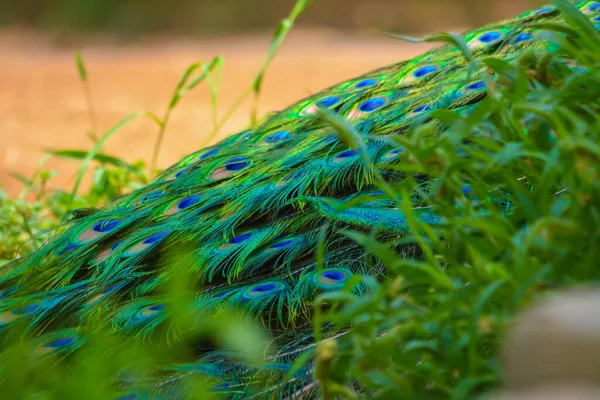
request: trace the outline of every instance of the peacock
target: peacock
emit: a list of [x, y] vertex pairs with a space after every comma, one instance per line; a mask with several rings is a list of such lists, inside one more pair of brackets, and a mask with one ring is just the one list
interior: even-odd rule
[[[327, 88], [261, 120], [258, 124], [211, 146], [192, 153], [162, 172], [152, 183], [122, 197], [101, 209], [73, 210], [43, 247], [3, 266], [0, 275], [0, 335], [6, 337], [24, 332], [34, 336], [34, 354], [70, 357], [86, 348], [91, 340], [80, 327], [84, 319], [97, 314], [122, 340], [145, 341], [164, 331], [173, 306], [162, 290], [179, 270], [194, 278], [191, 308], [205, 314], [232, 308], [259, 322], [273, 335], [277, 350], [260, 365], [246, 366], [214, 343], [198, 342], [178, 364], [157, 366], [150, 387], [140, 392], [135, 380], [127, 375], [115, 377], [115, 399], [169, 398], [187, 398], [180, 377], [200, 372], [214, 380], [213, 391], [226, 398], [318, 398], [320, 386], [314, 376], [315, 361], [309, 357], [302, 367], [289, 371], [301, 354], [313, 352], [317, 343], [311, 325], [312, 301], [318, 294], [346, 290], [359, 294], [368, 289], [360, 277], [386, 278], [385, 265], [341, 231], [344, 227], [373, 233], [382, 238], [409, 235], [407, 216], [381, 187], [381, 183], [393, 184], [406, 178], [396, 167], [407, 151], [394, 139], [416, 124], [424, 123], [433, 110], [449, 109], [466, 115], [486, 96], [497, 78], [478, 61], [491, 55], [513, 63], [524, 53], [547, 54], [554, 46], [539, 23], [564, 23], [564, 17], [556, 7], [545, 7], [462, 34], [462, 46], [450, 42], [410, 60], [401, 61]], [[414, 218], [433, 227], [441, 221], [424, 199], [428, 182], [426, 176], [418, 176], [419, 189], [411, 196]], [[600, 23], [600, 1], [582, 1], [576, 7], [595, 24]], [[420, 250], [415, 244], [396, 249], [402, 257], [421, 257]], [[344, 334], [346, 328], [324, 326], [323, 338]], [[355, 133], [353, 146], [339, 128], [350, 125]]]

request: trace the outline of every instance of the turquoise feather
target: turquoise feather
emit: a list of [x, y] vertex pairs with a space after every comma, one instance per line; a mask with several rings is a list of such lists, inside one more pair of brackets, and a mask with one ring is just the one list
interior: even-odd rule
[[[468, 115], [475, 104], [485, 97], [494, 78], [478, 61], [492, 54], [512, 63], [525, 51], [543, 54], [554, 50], [547, 33], [534, 26], [541, 21], [563, 23], [560, 13], [552, 7], [545, 7], [462, 35], [476, 62], [468, 62], [459, 50], [448, 45], [335, 85], [264, 119], [257, 127], [236, 134], [215, 145], [190, 154], [166, 170], [150, 184], [94, 212], [77, 213], [57, 228], [58, 233], [39, 250], [5, 265], [0, 280], [0, 335], [8, 335], [14, 327], [23, 327], [36, 337], [33, 354], [70, 354], [87, 345], [88, 339], [77, 329], [91, 316], [100, 315], [114, 332], [135, 341], [152, 338], [169, 317], [173, 306], [161, 291], [176, 267], [182, 267], [196, 279], [190, 310], [219, 312], [231, 305], [260, 322], [273, 333], [278, 350], [260, 366], [243, 366], [229, 352], [205, 348], [177, 365], [158, 366], [153, 392], [138, 392], [134, 382], [116, 377], [115, 399], [184, 398], [182, 378], [201, 373], [216, 380], [212, 390], [230, 398], [316, 398], [318, 394], [312, 375], [312, 360], [290, 377], [290, 367], [302, 352], [314, 352], [315, 343], [310, 322], [312, 300], [318, 293], [344, 290], [353, 295], [364, 293], [363, 276], [385, 277], [385, 267], [339, 231], [344, 228], [369, 232], [376, 230], [382, 239], [408, 235], [407, 214], [376, 187], [380, 176], [393, 185], [405, 178], [395, 170], [406, 151], [393, 140], [415, 122], [427, 120], [431, 112], [444, 107]], [[348, 147], [320, 113], [325, 110], [338, 114], [365, 139], [360, 151]], [[417, 195], [411, 195], [413, 217], [433, 227], [440, 222], [434, 210], [426, 208]], [[600, 28], [600, 2], [580, 1], [578, 8]], [[321, 230], [329, 225], [324, 265], [317, 267], [315, 251]], [[417, 245], [405, 245], [395, 250], [407, 257], [420, 257]], [[509, 210], [510, 201], [500, 193], [490, 200]], [[325, 327], [325, 336], [344, 334], [337, 327]], [[493, 135], [483, 127], [473, 135]], [[467, 185], [464, 192], [468, 201], [480, 201], [470, 197]], [[457, 201], [457, 207], [464, 207], [464, 200]]]

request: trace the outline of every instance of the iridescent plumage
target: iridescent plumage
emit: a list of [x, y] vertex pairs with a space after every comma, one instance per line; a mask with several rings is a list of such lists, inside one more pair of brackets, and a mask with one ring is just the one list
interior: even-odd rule
[[[542, 21], [562, 22], [559, 11], [547, 7], [464, 34], [464, 39], [475, 61], [469, 62], [458, 48], [448, 44], [415, 58], [382, 68], [326, 89], [266, 118], [258, 127], [231, 136], [220, 143], [194, 153], [167, 169], [152, 183], [91, 214], [67, 222], [56, 236], [38, 251], [4, 266], [0, 280], [0, 334], [9, 330], [18, 321], [25, 321], [29, 332], [40, 338], [40, 352], [72, 352], [86, 344], [77, 329], [83, 317], [102, 308], [115, 331], [141, 339], [150, 337], [168, 316], [170, 303], [158, 293], [174, 269], [173, 255], [185, 254], [178, 266], [195, 275], [200, 289], [191, 306], [204, 312], [232, 305], [261, 321], [275, 336], [280, 349], [266, 368], [273, 377], [283, 378], [300, 351], [311, 348], [310, 302], [318, 292], [340, 290], [357, 275], [385, 276], [385, 267], [337, 229], [345, 227], [366, 230], [378, 229], [381, 235], [397, 236], [407, 233], [406, 215], [377, 190], [377, 172], [390, 183], [404, 179], [393, 167], [404, 150], [396, 145], [392, 137], [403, 134], [414, 121], [424, 121], [432, 110], [443, 108], [466, 113], [485, 96], [495, 77], [477, 61], [491, 54], [512, 62], [527, 50], [543, 54], [552, 49], [547, 33], [532, 25]], [[242, 368], [220, 352], [204, 351], [196, 362], [167, 368], [166, 377], [197, 371], [217, 378], [222, 382], [214, 388], [225, 396], [245, 398], [252, 394], [258, 398], [313, 397], [317, 395], [309, 363], [291, 378], [253, 394], [247, 385], [259, 371], [254, 368]], [[364, 137], [363, 146], [370, 163], [366, 162], [363, 154], [343, 143], [327, 121], [319, 116], [320, 109], [335, 112]], [[324, 269], [316, 270], [315, 250], [321, 228], [330, 225], [325, 242]], [[419, 205], [417, 197], [413, 216], [433, 225], [440, 221], [433, 211]], [[596, 23], [600, 23], [600, 2], [586, 1], [577, 6]], [[156, 385], [158, 394], [168, 398], [179, 396], [172, 385]], [[418, 248], [405, 248], [402, 254], [419, 257]], [[365, 289], [359, 285], [351, 289], [358, 292]]]

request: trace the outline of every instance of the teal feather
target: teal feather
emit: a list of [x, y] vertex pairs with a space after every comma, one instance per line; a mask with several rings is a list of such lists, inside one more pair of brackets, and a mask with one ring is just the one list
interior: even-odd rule
[[[87, 345], [87, 339], [78, 329], [89, 317], [98, 316], [116, 333], [132, 341], [152, 339], [172, 313], [173, 306], [161, 291], [177, 267], [182, 267], [196, 279], [191, 310], [203, 313], [236, 307], [271, 330], [278, 350], [258, 366], [244, 366], [229, 353], [202, 346], [178, 365], [159, 366], [147, 392], [136, 392], [136, 383], [124, 377], [116, 380], [115, 399], [184, 398], [182, 378], [201, 373], [213, 380], [213, 390], [229, 398], [315, 398], [318, 393], [312, 374], [312, 360], [292, 376], [287, 374], [300, 353], [314, 354], [315, 343], [310, 322], [312, 301], [318, 293], [344, 290], [353, 295], [361, 295], [365, 290], [362, 276], [385, 277], [385, 268], [367, 252], [338, 231], [345, 228], [377, 233], [387, 240], [408, 234], [407, 217], [397, 198], [391, 199], [376, 187], [381, 176], [392, 185], [406, 178], [395, 169], [406, 151], [394, 140], [412, 125], [428, 120], [431, 112], [444, 107], [463, 115], [470, 113], [476, 103], [485, 98], [495, 77], [479, 61], [492, 54], [512, 63], [527, 50], [542, 55], [555, 49], [548, 33], [533, 25], [539, 22], [563, 23], [559, 11], [548, 6], [462, 35], [476, 62], [468, 62], [460, 51], [449, 44], [409, 60], [390, 65], [333, 86], [263, 119], [256, 127], [238, 133], [217, 144], [192, 153], [164, 171], [150, 184], [98, 210], [74, 210], [42, 248], [4, 266], [0, 281], [0, 336], [9, 335], [12, 328], [24, 327], [36, 337], [33, 354], [70, 354]], [[348, 148], [321, 114], [325, 109], [343, 118], [364, 140], [361, 151]], [[430, 183], [422, 182], [421, 193], [411, 195], [413, 218], [435, 227], [440, 221], [434, 210], [425, 207], [421, 197]], [[465, 199], [457, 199], [456, 207], [465, 207], [468, 202], [489, 201], [509, 211], [511, 202], [505, 193], [496, 193], [488, 199], [473, 199], [466, 184]], [[600, 30], [600, 2], [584, 1], [577, 6]], [[323, 226], [333, 226], [326, 238], [324, 265], [317, 267], [315, 252]], [[420, 257], [419, 247], [405, 243], [395, 250], [406, 257]], [[325, 327], [324, 337], [345, 334], [339, 327]], [[489, 127], [480, 126], [472, 136], [496, 134]], [[564, 59], [566, 68], [581, 68]], [[182, 261], [172, 261], [183, 252]]]

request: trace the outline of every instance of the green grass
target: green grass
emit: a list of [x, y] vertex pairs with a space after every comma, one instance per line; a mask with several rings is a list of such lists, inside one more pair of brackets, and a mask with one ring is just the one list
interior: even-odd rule
[[[493, 57], [480, 61], [499, 76], [488, 95], [469, 116], [446, 110], [434, 111], [432, 120], [417, 125], [397, 141], [405, 149], [399, 169], [408, 176], [427, 175], [431, 183], [421, 195], [443, 220], [435, 229], [409, 217], [411, 235], [382, 244], [374, 233], [345, 231], [389, 268], [386, 280], [364, 279], [369, 291], [360, 297], [344, 292], [320, 296], [315, 310], [314, 324], [317, 337], [323, 324], [353, 325], [352, 332], [318, 345], [316, 374], [324, 398], [433, 399], [472, 399], [495, 390], [503, 381], [498, 349], [504, 332], [516, 312], [557, 287], [597, 284], [599, 277], [600, 241], [600, 149], [597, 138], [600, 127], [600, 36], [592, 24], [564, 0], [553, 1], [569, 17], [568, 27], [545, 25], [557, 51], [543, 56], [525, 52], [514, 64]], [[150, 365], [175, 359], [184, 351], [189, 329], [198, 329], [186, 306], [192, 291], [183, 270], [164, 293], [180, 305], [170, 329], [153, 345], [117, 343], [95, 317], [88, 325], [100, 344], [83, 353], [75, 364], [54, 359], [42, 362], [28, 362], [27, 349], [16, 335], [3, 354], [8, 378], [0, 389], [6, 398], [107, 398], [115, 371], [135, 361], [135, 374], [147, 378]], [[62, 150], [51, 155], [81, 160], [78, 183], [86, 173], [93, 173], [92, 187], [81, 195], [77, 185], [69, 192], [45, 190], [45, 183], [52, 173], [43, 171], [24, 181], [26, 189], [17, 200], [0, 193], [0, 213], [9, 217], [0, 224], [0, 259], [7, 261], [38, 247], [58, 218], [71, 208], [96, 207], [149, 181], [145, 163], [129, 164], [101, 152], [102, 143], [118, 132], [121, 123], [100, 137], [90, 152]], [[143, 115], [152, 118], [160, 129], [156, 146], [158, 154], [170, 114], [184, 94], [205, 79], [209, 84], [215, 105], [222, 59], [218, 57], [208, 63], [193, 64], [184, 75], [162, 118], [143, 112], [133, 113], [123, 124]], [[211, 315], [196, 335], [220, 334], [235, 349], [260, 348], [268, 339], [257, 326], [237, 316], [232, 309], [231, 314]], [[418, 184], [413, 177], [392, 187], [380, 180], [381, 187], [411, 217], [410, 195]], [[242, 97], [260, 93], [260, 79], [298, 12], [278, 30], [264, 68]], [[361, 150], [354, 130], [334, 115], [324, 114], [345, 141]], [[401, 244], [419, 246], [424, 257], [408, 260], [390, 249]], [[197, 398], [208, 398], [207, 381], [197, 378], [189, 382]], [[117, 358], [103, 357], [102, 346], [120, 345], [123, 350]], [[556, 57], [574, 60], [582, 68], [571, 71], [561, 66]], [[433, 38], [466, 48], [457, 36], [437, 35]], [[220, 117], [214, 114], [215, 133], [241, 101]], [[257, 349], [245, 362], [254, 363], [262, 354]], [[78, 55], [81, 77], [87, 79], [83, 61]], [[232, 329], [249, 332], [232, 338]], [[324, 247], [320, 247], [317, 256], [322, 263]]]

